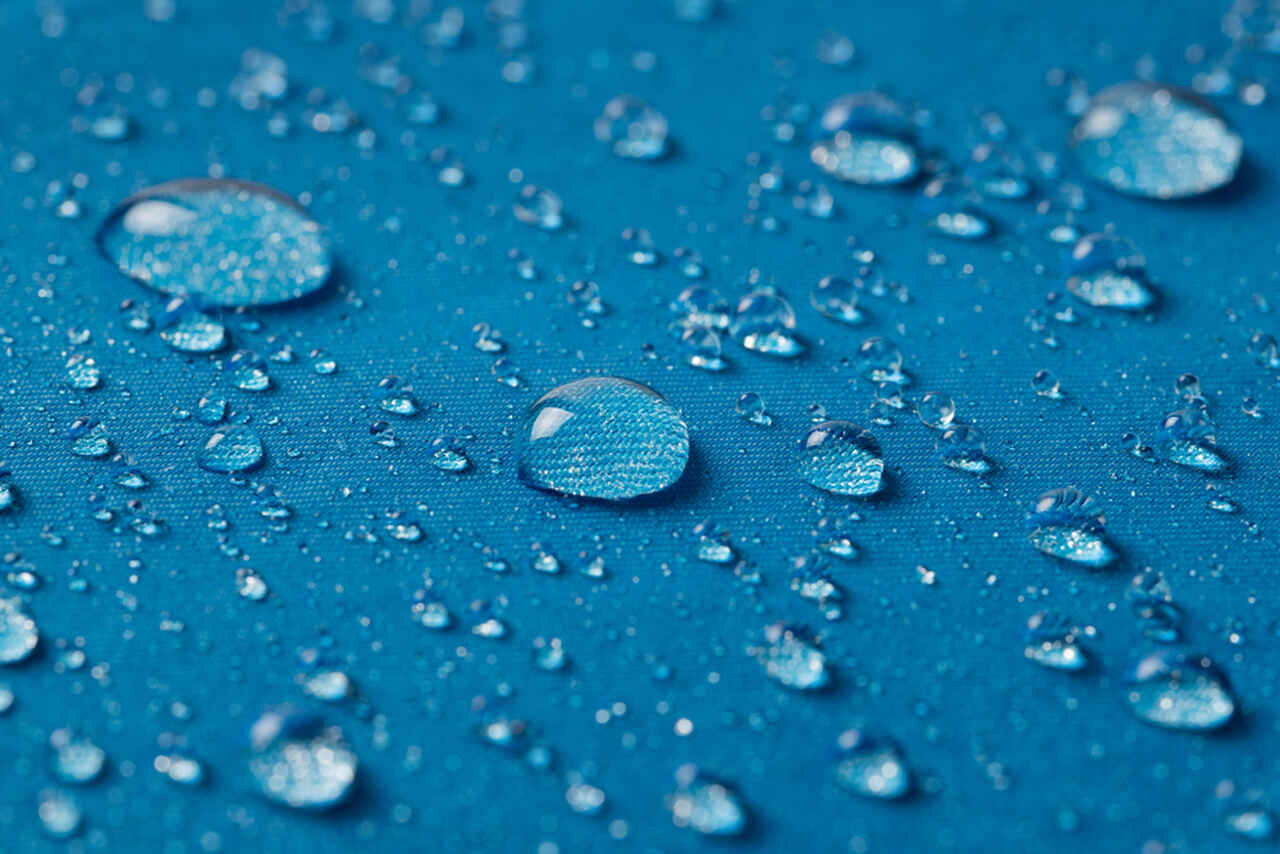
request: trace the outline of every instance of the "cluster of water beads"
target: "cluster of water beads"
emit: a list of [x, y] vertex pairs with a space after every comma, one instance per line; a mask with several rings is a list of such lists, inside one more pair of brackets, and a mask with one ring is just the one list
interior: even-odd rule
[[919, 169], [919, 157], [913, 142], [914, 129], [904, 109], [883, 94], [872, 91], [845, 95], [831, 102], [821, 113], [820, 128], [828, 137], [813, 144], [810, 153], [813, 163], [830, 175], [840, 180], [862, 185], [881, 185], [902, 183], [915, 177]]
[[842, 788], [860, 796], [881, 799], [901, 799], [912, 792], [912, 776], [897, 745], [889, 739], [874, 736], [859, 728], [851, 728], [842, 732], [837, 739], [838, 758], [835, 771], [836, 780]]
[[1095, 568], [1101, 568], [1111, 563], [1118, 556], [1105, 537], [1105, 519], [1097, 502], [1074, 487], [1063, 487], [1048, 491], [1037, 500], [1027, 520], [1030, 531], [1028, 539], [1035, 548], [1052, 557]]
[[1145, 271], [1145, 261], [1132, 242], [1109, 233], [1087, 234], [1077, 240], [1066, 259], [1065, 266], [1068, 275], [1067, 288], [1076, 297], [1091, 306], [1129, 311], [1140, 311], [1150, 307], [1155, 301], [1155, 294], [1148, 282]]
[[1227, 724], [1236, 713], [1236, 702], [1225, 673], [1207, 656], [1188, 654], [1176, 650], [1162, 649], [1149, 653], [1134, 664], [1128, 676], [1127, 700], [1133, 713], [1147, 721], [1167, 728], [1198, 731], [1217, 729]]
[[700, 834], [712, 836], [736, 836], [745, 830], [747, 823], [747, 812], [735, 791], [727, 784], [707, 775], [692, 765], [684, 765], [677, 770], [676, 777], [677, 788], [667, 798], [666, 802], [675, 826], [690, 829]]
[[1243, 141], [1211, 106], [1191, 93], [1168, 86], [1142, 82], [1133, 82], [1114, 85], [1095, 94], [1071, 134], [1071, 145], [1082, 167], [1090, 177], [1125, 193], [1157, 199], [1175, 199], [1201, 195], [1224, 186], [1234, 179], [1243, 154]]
[[208, 303], [221, 306], [253, 306], [274, 304], [297, 299], [320, 289], [328, 279], [334, 262], [319, 225], [290, 199], [264, 186], [229, 180], [191, 179], [153, 186], [126, 200], [101, 229], [98, 239], [103, 251], [123, 273], [162, 292], [178, 295], [197, 295]]
[[562, 494], [610, 500], [622, 500], [663, 490], [674, 484], [683, 472], [689, 456], [688, 428], [678, 412], [657, 392], [641, 384], [616, 377], [593, 377], [568, 383], [550, 391], [532, 405], [522, 427], [517, 450], [519, 478], [528, 485]]
[[1025, 654], [1028, 659], [1050, 669], [1078, 671], [1089, 665], [1089, 654], [1080, 641], [1081, 629], [1066, 615], [1050, 611], [1040, 611], [1028, 619], [1025, 637]]
[[667, 151], [668, 122], [664, 116], [641, 99], [628, 95], [620, 95], [610, 100], [594, 123], [594, 133], [597, 140], [610, 146], [612, 152], [620, 157], [632, 159], [650, 160], [662, 157]]
[[345, 800], [355, 782], [358, 760], [336, 727], [326, 726], [318, 716], [288, 708], [267, 710], [250, 729], [251, 753], [248, 769], [260, 793], [269, 800], [298, 809], [321, 810], [333, 807]]
[[802, 439], [797, 471], [807, 483], [831, 493], [854, 496], [868, 496], [881, 490], [884, 473], [884, 462], [878, 442], [868, 430], [846, 421], [832, 420], [814, 424]]

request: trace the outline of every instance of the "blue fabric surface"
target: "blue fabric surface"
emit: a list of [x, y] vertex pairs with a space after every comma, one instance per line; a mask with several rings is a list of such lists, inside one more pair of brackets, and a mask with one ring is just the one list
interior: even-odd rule
[[[785, 97], [819, 105], [842, 92], [881, 87], [936, 114], [927, 141], [961, 159], [978, 111], [998, 108], [1020, 142], [1062, 153], [1071, 123], [1042, 83], [1049, 67], [1070, 67], [1098, 86], [1129, 78], [1145, 53], [1176, 83], [1187, 80], [1186, 45], [1222, 46], [1219, 4], [947, 2], [929, 5], [733, 2], [702, 26], [675, 22], [664, 3], [528, 4], [532, 83], [507, 84], [482, 6], [467, 3], [468, 38], [457, 50], [427, 49], [402, 14], [380, 26], [335, 3], [333, 41], [313, 44], [269, 4], [179, 2], [172, 21], [149, 21], [136, 3], [67, 3], [60, 38], [40, 34], [49, 6], [1, 8], [0, 167], [0, 433], [23, 507], [0, 517], [0, 552], [32, 563], [44, 582], [27, 603], [43, 637], [36, 659], [0, 673], [18, 700], [0, 722], [0, 828], [10, 851], [394, 851], [564, 851], [1021, 851], [1247, 851], [1224, 831], [1212, 797], [1220, 779], [1275, 792], [1280, 744], [1276, 705], [1276, 430], [1240, 412], [1245, 394], [1280, 414], [1276, 382], [1245, 353], [1249, 333], [1276, 328], [1254, 294], [1276, 301], [1276, 109], [1221, 105], [1245, 139], [1246, 165], [1234, 185], [1205, 199], [1161, 205], [1090, 187], [1085, 224], [1114, 226], [1141, 247], [1162, 301], [1151, 315], [1125, 316], [1079, 307], [1052, 350], [1023, 321], [1065, 283], [1032, 202], [991, 203], [999, 234], [983, 244], [951, 242], [920, 227], [912, 192], [834, 187], [840, 216], [823, 222], [792, 210], [788, 192], [764, 200], [786, 226], [775, 234], [744, 224], [752, 151], [777, 159], [791, 181], [818, 177], [804, 146], [776, 143], [760, 109]], [[339, 275], [320, 298], [258, 312], [225, 314], [235, 346], [268, 355], [289, 344], [299, 359], [270, 365], [275, 390], [255, 396], [230, 386], [226, 357], [186, 357], [125, 325], [125, 300], [161, 311], [164, 299], [122, 276], [96, 252], [93, 233], [117, 202], [150, 183], [213, 174], [265, 183], [303, 201], [332, 237]], [[627, 506], [565, 500], [518, 483], [512, 448], [526, 406], [553, 386], [586, 375], [622, 375], [656, 388], [686, 415], [692, 442], [689, 470], [672, 492]], [[941, 388], [985, 434], [998, 470], [983, 482], [939, 464], [932, 432], [908, 415], [875, 432], [888, 466], [889, 490], [870, 501], [823, 496], [798, 479], [794, 458], [813, 403], [862, 424], [873, 393], [849, 360], [867, 334], [896, 339], [918, 391]], [[362, 761], [356, 796], [333, 814], [301, 815], [262, 803], [244, 778], [249, 726], [266, 705], [299, 702], [310, 650], [353, 677], [358, 698], [319, 709], [344, 731]], [[1208, 653], [1228, 671], [1244, 709], [1236, 725], [1208, 737], [1160, 730], [1133, 718], [1123, 701], [1123, 670], [1148, 647], [1123, 597], [1131, 575], [1148, 565], [1164, 573], [1186, 613], [1187, 647]], [[809, 355], [783, 363], [725, 344], [732, 368], [719, 376], [687, 368], [666, 331], [669, 301], [685, 284], [669, 256], [685, 244], [703, 254], [712, 286], [736, 297], [752, 267], [791, 298]], [[1207, 511], [1204, 475], [1124, 454], [1119, 437], [1132, 430], [1150, 442], [1186, 371], [1199, 375], [1234, 472], [1221, 485], [1243, 508], [1236, 516]], [[1047, 562], [1026, 543], [1024, 515], [1041, 492], [1070, 483], [1102, 501], [1121, 565], [1098, 573]], [[901, 804], [858, 800], [833, 782], [836, 735], [855, 722], [898, 739], [924, 790]], [[47, 739], [57, 727], [77, 726], [108, 752], [105, 778], [75, 790], [85, 827], [71, 843], [46, 839], [36, 818], [36, 792], [52, 784]], [[662, 803], [684, 761], [734, 783], [753, 817], [745, 838], [712, 843], [674, 826]], [[240, 485], [194, 464], [211, 428], [173, 416], [216, 388], [264, 439], [269, 461]], [[814, 627], [837, 674], [831, 691], [801, 696], [772, 683], [745, 650], [778, 618]], [[789, 588], [789, 560], [810, 550], [818, 519], [851, 515], [860, 559], [831, 567], [848, 596], [845, 619], [830, 623]], [[875, 250], [885, 275], [909, 285], [911, 302], [867, 298], [862, 328], [842, 327], [811, 310], [806, 293], [822, 275], [853, 273], [848, 236]], [[659, 163], [622, 162], [592, 138], [591, 122], [612, 95], [641, 95], [668, 117], [676, 151]], [[1095, 667], [1077, 676], [1036, 668], [1022, 654], [1026, 618], [1049, 606], [1097, 627]], [[244, 49], [268, 49], [289, 63], [291, 134], [281, 139], [226, 95]], [[376, 45], [444, 105], [445, 120], [416, 130], [418, 157], [407, 157], [401, 106], [359, 75], [363, 46]], [[80, 415], [96, 416], [154, 484], [136, 496], [112, 485], [109, 464], [71, 456], [63, 432]], [[503, 641], [422, 629], [409, 609], [426, 576], [455, 615], [486, 599], [511, 627]], [[476, 738], [480, 702], [526, 720], [556, 757], [545, 772]], [[77, 92], [95, 77], [137, 123], [131, 139], [111, 144], [76, 130]], [[764, 577], [757, 587], [695, 558], [689, 529], [711, 517]], [[350, 103], [377, 144], [300, 127], [314, 88]], [[514, 221], [509, 206], [525, 180], [561, 194], [568, 227], [545, 234]], [[150, 767], [165, 733], [178, 734], [210, 775], [201, 788], [177, 788]], [[547, 542], [566, 563], [584, 549], [605, 557], [607, 579], [533, 573], [528, 546]], [[155, 540], [89, 518], [92, 493], [120, 511], [135, 496], [165, 529]], [[480, 321], [501, 329], [526, 388], [498, 384], [470, 329]], [[426, 463], [431, 439], [468, 433], [472, 472], [449, 475]], [[647, 228], [669, 261], [651, 269], [626, 264], [616, 237], [630, 226]], [[409, 420], [380, 412], [378, 380], [400, 375], [428, 410]], [[48, 182], [85, 174], [81, 219], [59, 219], [43, 203]], [[609, 796], [601, 816], [579, 816], [565, 805], [566, 775], [578, 772]], [[849, 69], [814, 60], [813, 41], [827, 28], [849, 33], [861, 52]], [[587, 330], [565, 296], [576, 279], [595, 279], [609, 311]], [[106, 378], [97, 391], [69, 390], [62, 367], [71, 352], [92, 355]], [[572, 666], [547, 674], [530, 664], [535, 637], [561, 637]], [[760, 392], [776, 424], [759, 429], [732, 411], [742, 391]], [[272, 587], [263, 603], [238, 596], [234, 571], [250, 566]], [[240, 557], [222, 554], [206, 510], [224, 507]], [[1066, 400], [1037, 398], [1029, 380], [1044, 367], [1061, 377]], [[396, 513], [427, 531], [423, 543], [400, 543], [385, 532]], [[295, 515], [279, 532], [258, 511], [277, 492]], [[469, 175], [464, 187], [442, 187], [435, 173], [457, 155]], [[306, 354], [321, 347], [339, 363], [332, 377], [313, 374]], [[537, 260], [538, 281], [512, 276], [511, 249]], [[401, 447], [374, 445], [370, 423], [390, 419]], [[80, 647], [88, 664], [68, 671], [61, 652]], [[513, 564], [506, 576], [482, 568], [491, 553]], [[653, 71], [635, 70], [635, 51], [655, 53]], [[9, 168], [20, 151], [36, 157], [30, 173]]]

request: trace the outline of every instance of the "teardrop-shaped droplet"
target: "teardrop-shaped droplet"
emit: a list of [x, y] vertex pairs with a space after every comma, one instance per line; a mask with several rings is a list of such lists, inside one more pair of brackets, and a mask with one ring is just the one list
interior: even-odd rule
[[1028, 538], [1035, 548], [1050, 556], [1096, 568], [1104, 567], [1115, 559], [1116, 554], [1105, 538], [1104, 525], [1105, 519], [1097, 502], [1074, 487], [1064, 487], [1048, 491], [1039, 498], [1027, 520], [1030, 531]]
[[1149, 654], [1136, 663], [1129, 674], [1128, 702], [1135, 714], [1148, 722], [1173, 729], [1192, 730], [1211, 730], [1225, 725], [1235, 714], [1236, 702], [1225, 673], [1207, 656], [1186, 654], [1175, 650], [1163, 649]]
[[249, 470], [260, 463], [264, 455], [264, 448], [258, 436], [248, 428], [241, 425], [231, 425], [214, 432], [198, 455], [197, 460], [200, 467], [208, 471], [220, 473], [233, 473]]
[[1242, 140], [1211, 105], [1190, 92], [1169, 86], [1143, 82], [1132, 82], [1114, 85], [1094, 95], [1072, 134], [1071, 145], [1085, 172], [1094, 179], [1125, 193], [1157, 199], [1176, 199], [1204, 194], [1232, 182], [1244, 153]]
[[223, 306], [252, 306], [276, 304], [304, 297], [324, 286], [333, 266], [330, 250], [319, 225], [293, 200], [265, 186], [233, 180], [191, 179], [170, 182], [151, 187], [125, 200], [102, 228], [98, 237], [101, 250], [123, 273], [163, 293], [197, 296], [207, 303]]
[[803, 441], [799, 458], [799, 474], [807, 483], [831, 493], [855, 496], [871, 495], [881, 488], [884, 469], [884, 463], [878, 443], [870, 432], [859, 426], [846, 421], [833, 420], [819, 423], [810, 428]]
[[249, 771], [260, 793], [269, 800], [298, 809], [323, 810], [339, 804], [348, 796], [354, 783], [358, 764], [356, 755], [346, 743], [338, 727], [326, 727], [319, 717], [287, 708], [268, 711], [255, 721], [250, 732], [252, 752], [249, 762]]
[[689, 455], [688, 428], [678, 412], [658, 393], [644, 385], [617, 377], [594, 377], [567, 383], [547, 393], [532, 406], [525, 422], [518, 450], [518, 474], [527, 485], [569, 495], [614, 500], [622, 500], [660, 491], [674, 484], [684, 471]]

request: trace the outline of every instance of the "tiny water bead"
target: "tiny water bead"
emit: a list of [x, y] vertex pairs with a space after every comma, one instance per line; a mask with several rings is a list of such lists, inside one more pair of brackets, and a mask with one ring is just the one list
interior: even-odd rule
[[345, 800], [354, 785], [358, 761], [337, 727], [326, 727], [318, 716], [287, 708], [269, 710], [255, 721], [250, 731], [252, 753], [249, 760], [249, 771], [259, 792], [269, 800], [297, 809], [321, 810], [333, 807]]
[[1089, 660], [1086, 651], [1078, 642], [1079, 630], [1067, 616], [1049, 611], [1039, 611], [1028, 620], [1025, 638], [1025, 655], [1029, 660], [1051, 669], [1077, 671], [1087, 667]]
[[1145, 272], [1145, 261], [1132, 242], [1111, 234], [1096, 233], [1083, 236], [1074, 245], [1065, 263], [1068, 275], [1067, 288], [1075, 297], [1092, 306], [1130, 311], [1140, 311], [1149, 307], [1155, 302], [1155, 294], [1148, 284]]
[[801, 691], [820, 690], [830, 684], [830, 674], [824, 654], [794, 628], [783, 623], [774, 623], [763, 628], [764, 644], [751, 650], [764, 669], [767, 676], [785, 687]]
[[902, 183], [915, 177], [919, 169], [919, 157], [912, 141], [914, 129], [904, 109], [886, 96], [878, 92], [870, 91], [845, 95], [829, 103], [821, 114], [821, 130], [830, 137], [814, 143], [810, 151], [811, 161], [826, 173], [840, 180], [862, 185], [882, 185]]
[[802, 440], [798, 466], [799, 475], [809, 484], [831, 493], [854, 496], [867, 496], [879, 491], [883, 482], [884, 463], [878, 443], [870, 432], [848, 421], [832, 420], [813, 425]]
[[823, 316], [849, 324], [857, 324], [864, 318], [857, 307], [858, 297], [854, 284], [847, 279], [837, 276], [824, 276], [810, 292], [810, 301], [814, 308]]
[[623, 158], [649, 160], [660, 158], [667, 150], [668, 123], [664, 116], [641, 99], [628, 95], [620, 95], [610, 100], [594, 123], [594, 133], [597, 140], [610, 146], [613, 153]]
[[738, 398], [735, 408], [738, 415], [745, 420], [760, 426], [771, 426], [773, 422], [772, 416], [767, 412], [763, 398], [755, 392], [746, 392]]
[[985, 439], [979, 429], [967, 424], [952, 424], [940, 433], [936, 445], [936, 450], [944, 465], [948, 467], [973, 474], [983, 474], [989, 472], [993, 467], [991, 460], [987, 457]]
[[1172, 729], [1202, 731], [1220, 728], [1230, 721], [1236, 710], [1236, 701], [1226, 675], [1209, 657], [1165, 649], [1149, 653], [1135, 664], [1128, 675], [1129, 687], [1127, 697], [1130, 707], [1137, 716], [1151, 723]]
[[713, 836], [735, 836], [743, 832], [747, 824], [747, 812], [735, 791], [729, 785], [706, 775], [692, 765], [684, 765], [676, 773], [677, 789], [667, 797], [666, 802], [676, 828], [687, 828], [704, 835]]
[[1204, 410], [1194, 407], [1171, 412], [1162, 421], [1156, 437], [1157, 446], [1164, 457], [1173, 463], [1209, 473], [1220, 473], [1228, 467], [1227, 461], [1215, 447], [1216, 441], [1213, 424]]
[[252, 469], [260, 463], [264, 456], [264, 447], [256, 433], [242, 425], [230, 425], [213, 433], [197, 456], [198, 465], [208, 471], [218, 473], [235, 473]]
[[1243, 141], [1211, 105], [1191, 92], [1164, 85], [1144, 82], [1131, 82], [1114, 85], [1095, 94], [1072, 132], [1070, 145], [1087, 175], [1124, 193], [1163, 200], [1197, 196], [1225, 186], [1234, 179], [1242, 158]]
[[860, 729], [852, 728], [841, 733], [837, 740], [839, 756], [835, 772], [837, 782], [846, 790], [861, 796], [882, 799], [900, 799], [909, 794], [912, 788], [911, 774], [896, 744], [887, 739], [874, 737]]
[[901, 351], [892, 341], [878, 336], [874, 336], [864, 340], [859, 347], [856, 356], [858, 370], [867, 378], [878, 383], [894, 383], [900, 385], [905, 383], [906, 377], [902, 370], [903, 358]]
[[955, 418], [955, 404], [951, 397], [942, 392], [936, 391], [925, 392], [917, 404], [917, 415], [924, 425], [934, 429], [942, 430], [949, 426]]
[[804, 348], [794, 333], [795, 317], [793, 309], [783, 297], [770, 289], [759, 289], [744, 295], [735, 307], [730, 325], [730, 333], [746, 349], [773, 356], [788, 358], [800, 355]]
[[39, 633], [35, 621], [21, 610], [21, 601], [15, 598], [0, 598], [0, 665], [9, 665], [24, 661], [33, 653], [39, 642]]
[[614, 377], [594, 377], [574, 381], [553, 389], [533, 404], [525, 421], [517, 448], [519, 479], [528, 485], [561, 494], [610, 500], [623, 500], [660, 491], [673, 485], [682, 475], [689, 457], [688, 427], [674, 407], [654, 390], [637, 382]]
[[1027, 519], [1030, 530], [1028, 537], [1033, 546], [1042, 552], [1053, 557], [1091, 567], [1100, 568], [1110, 564], [1116, 557], [1115, 551], [1106, 541], [1104, 528], [1105, 520], [1100, 507], [1093, 499], [1074, 487], [1064, 487], [1048, 491], [1038, 499]]
[[226, 179], [188, 179], [156, 185], [125, 200], [97, 235], [102, 252], [127, 276], [167, 294], [197, 296], [209, 304], [231, 307], [271, 305], [298, 299], [319, 290], [329, 278], [334, 262], [321, 228], [295, 201], [265, 186]]

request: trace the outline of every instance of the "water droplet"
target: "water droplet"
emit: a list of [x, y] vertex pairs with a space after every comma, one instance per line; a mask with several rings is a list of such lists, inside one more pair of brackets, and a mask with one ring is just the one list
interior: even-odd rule
[[722, 342], [720, 334], [711, 328], [692, 324], [685, 326], [681, 326], [679, 344], [683, 359], [686, 364], [699, 369], [714, 372], [724, 371], [729, 365], [722, 355]]
[[35, 621], [21, 610], [21, 602], [15, 598], [6, 599], [0, 598], [0, 664], [12, 664], [23, 661], [29, 657], [35, 649], [39, 640], [39, 635]]
[[85, 390], [90, 390], [98, 387], [101, 381], [101, 371], [92, 357], [74, 356], [66, 364], [66, 373], [69, 385], [74, 389]]
[[803, 691], [818, 690], [829, 684], [830, 678], [825, 655], [809, 642], [801, 637], [795, 629], [782, 623], [776, 623], [764, 627], [765, 645], [750, 650], [764, 668], [767, 676], [785, 687]]
[[1129, 686], [1127, 698], [1133, 712], [1148, 722], [1169, 728], [1187, 730], [1210, 730], [1224, 726], [1235, 715], [1236, 703], [1225, 674], [1207, 656], [1193, 655], [1166, 649], [1150, 653], [1135, 663], [1128, 676]]
[[730, 312], [728, 304], [715, 290], [702, 285], [691, 285], [680, 292], [670, 305], [671, 311], [682, 316], [688, 325], [720, 330], [728, 328], [730, 321]]
[[1084, 235], [1075, 244], [1066, 263], [1068, 273], [1067, 288], [1076, 297], [1089, 305], [1131, 311], [1140, 311], [1154, 304], [1155, 295], [1147, 283], [1143, 257], [1130, 241], [1105, 233]]
[[249, 470], [256, 466], [263, 460], [264, 448], [258, 436], [248, 428], [241, 425], [231, 425], [214, 432], [198, 455], [197, 462], [202, 469], [217, 473], [234, 473]]
[[101, 249], [126, 275], [164, 293], [196, 296], [209, 303], [224, 306], [268, 305], [298, 299], [323, 287], [332, 269], [330, 250], [319, 225], [293, 200], [267, 187], [239, 181], [194, 179], [164, 183], [144, 190], [124, 201], [98, 234]]
[[609, 145], [614, 154], [624, 158], [649, 160], [661, 157], [667, 150], [668, 123], [665, 117], [642, 100], [631, 95], [620, 95], [610, 100], [595, 121], [594, 128], [596, 139]]
[[912, 786], [911, 774], [896, 744], [887, 739], [874, 737], [859, 729], [850, 729], [841, 733], [836, 742], [840, 757], [836, 766], [836, 780], [845, 789], [861, 796], [884, 799], [899, 799], [910, 793]]
[[528, 485], [564, 494], [619, 501], [659, 491], [673, 485], [683, 472], [689, 456], [688, 428], [676, 410], [657, 392], [636, 382], [613, 377], [594, 377], [567, 383], [547, 393], [531, 407], [518, 448], [519, 478]]
[[269, 594], [269, 588], [265, 579], [251, 568], [245, 567], [237, 569], [235, 579], [237, 592], [241, 597], [251, 601], [263, 601]]
[[709, 520], [705, 520], [694, 527], [692, 532], [697, 544], [696, 554], [698, 559], [706, 562], [723, 565], [732, 562], [736, 557], [736, 553], [730, 541], [728, 532]]
[[438, 631], [446, 629], [452, 624], [452, 617], [448, 609], [443, 602], [435, 599], [415, 603], [412, 609], [415, 620], [421, 625], [426, 628]]
[[863, 318], [861, 313], [857, 308], [857, 292], [852, 283], [847, 279], [837, 276], [826, 276], [821, 279], [810, 292], [810, 301], [814, 308], [824, 316], [850, 324], [858, 324]]
[[156, 771], [179, 785], [191, 787], [200, 785], [203, 781], [205, 774], [203, 765], [200, 761], [192, 757], [180, 754], [158, 754], [153, 761], [153, 766]]
[[856, 52], [854, 44], [850, 38], [840, 33], [828, 30], [819, 37], [816, 44], [815, 53], [818, 59], [825, 64], [835, 66], [845, 66], [852, 62]]
[[71, 441], [70, 451], [75, 455], [88, 458], [99, 458], [107, 455], [111, 449], [110, 438], [105, 425], [95, 419], [84, 417], [74, 420], [66, 433]]
[[990, 234], [993, 228], [991, 221], [977, 209], [975, 195], [957, 179], [945, 175], [934, 178], [924, 187], [917, 205], [925, 216], [928, 227], [946, 236], [969, 240], [978, 240]]
[[54, 789], [45, 789], [40, 792], [38, 800], [38, 816], [42, 827], [49, 836], [59, 839], [71, 837], [78, 831], [82, 821], [82, 812], [75, 798], [68, 793]]
[[249, 771], [261, 794], [269, 800], [295, 808], [318, 810], [330, 808], [342, 802], [352, 790], [358, 764], [356, 755], [347, 745], [338, 727], [326, 727], [320, 718], [291, 709], [283, 708], [268, 711], [256, 720], [250, 731], [252, 754], [249, 761]]
[[347, 674], [339, 670], [322, 670], [308, 677], [303, 684], [303, 690], [307, 695], [325, 702], [340, 702], [351, 695], [353, 688], [351, 681]]
[[827, 173], [841, 180], [866, 185], [898, 184], [914, 178], [919, 168], [919, 158], [911, 140], [913, 128], [904, 110], [889, 98], [877, 92], [863, 92], [843, 96], [830, 103], [823, 112], [820, 125], [830, 138], [814, 143], [810, 151], [812, 161]]
[[1171, 462], [1209, 473], [1220, 473], [1228, 467], [1227, 461], [1215, 448], [1214, 428], [1206, 413], [1199, 407], [1174, 411], [1164, 418], [1157, 433], [1156, 441], [1162, 455]]
[[1037, 549], [1050, 556], [1096, 568], [1104, 567], [1115, 559], [1116, 554], [1103, 535], [1105, 519], [1097, 502], [1074, 487], [1063, 487], [1048, 491], [1038, 499], [1027, 521], [1030, 532], [1028, 539]]
[[878, 383], [892, 383], [900, 385], [905, 383], [906, 377], [902, 371], [903, 357], [901, 352], [895, 344], [887, 339], [878, 336], [864, 339], [856, 354], [858, 369], [867, 378]]
[[466, 471], [470, 466], [470, 461], [465, 452], [451, 437], [439, 437], [433, 441], [430, 447], [428, 459], [432, 466], [443, 471], [454, 472]]
[[743, 347], [753, 351], [779, 357], [794, 357], [803, 352], [803, 347], [793, 332], [795, 325], [795, 314], [789, 303], [778, 294], [770, 290], [759, 289], [746, 294], [735, 307], [729, 331]]
[[1124, 193], [1158, 199], [1176, 199], [1204, 194], [1230, 183], [1238, 170], [1243, 150], [1242, 140], [1212, 106], [1188, 91], [1140, 81], [1113, 85], [1094, 95], [1072, 134], [1071, 145], [1085, 172], [1092, 178]]
[[1188, 403], [1193, 403], [1204, 400], [1200, 382], [1196, 374], [1184, 373], [1176, 379], [1174, 389], [1176, 394]]
[[105, 765], [106, 755], [103, 750], [86, 737], [78, 735], [67, 729], [54, 730], [50, 737], [50, 746], [53, 751], [53, 771], [62, 781], [77, 784], [84, 784], [92, 781], [100, 775]]
[[1053, 372], [1046, 369], [1042, 369], [1036, 372], [1031, 381], [1031, 385], [1036, 394], [1049, 399], [1058, 400], [1064, 397], [1058, 378]]
[[548, 190], [530, 184], [522, 188], [513, 207], [513, 213], [519, 222], [544, 230], [552, 231], [560, 229], [564, 222], [562, 201], [557, 195]]
[[953, 400], [943, 392], [931, 391], [924, 394], [917, 404], [917, 414], [923, 424], [934, 429], [944, 429], [951, 424], [955, 416], [955, 405]]
[[1028, 620], [1025, 641], [1025, 654], [1028, 659], [1047, 668], [1072, 671], [1081, 670], [1088, 665], [1088, 655], [1078, 641], [1080, 631], [1067, 616], [1048, 611], [1039, 611]]
[[666, 803], [676, 827], [691, 829], [701, 834], [712, 836], [734, 836], [743, 832], [747, 823], [747, 812], [736, 794], [729, 786], [702, 773], [694, 765], [684, 765], [677, 772], [677, 789], [667, 797]]
[[936, 444], [936, 450], [944, 464], [955, 469], [975, 474], [982, 474], [990, 471], [993, 467], [991, 461], [987, 458], [984, 438], [978, 428], [965, 424], [953, 424], [940, 434]]
[[823, 490], [841, 495], [864, 496], [878, 492], [882, 485], [884, 462], [877, 442], [870, 432], [850, 422], [834, 420], [820, 423], [810, 429], [802, 442], [799, 460], [799, 474], [808, 483]]
[[774, 421], [767, 411], [762, 397], [754, 392], [746, 392], [739, 397], [736, 404], [736, 412], [742, 418], [754, 424], [761, 426], [770, 426]]
[[200, 354], [213, 353], [223, 348], [227, 340], [226, 328], [222, 323], [206, 315], [196, 312], [189, 312], [159, 333], [161, 337], [170, 347], [181, 352]]

